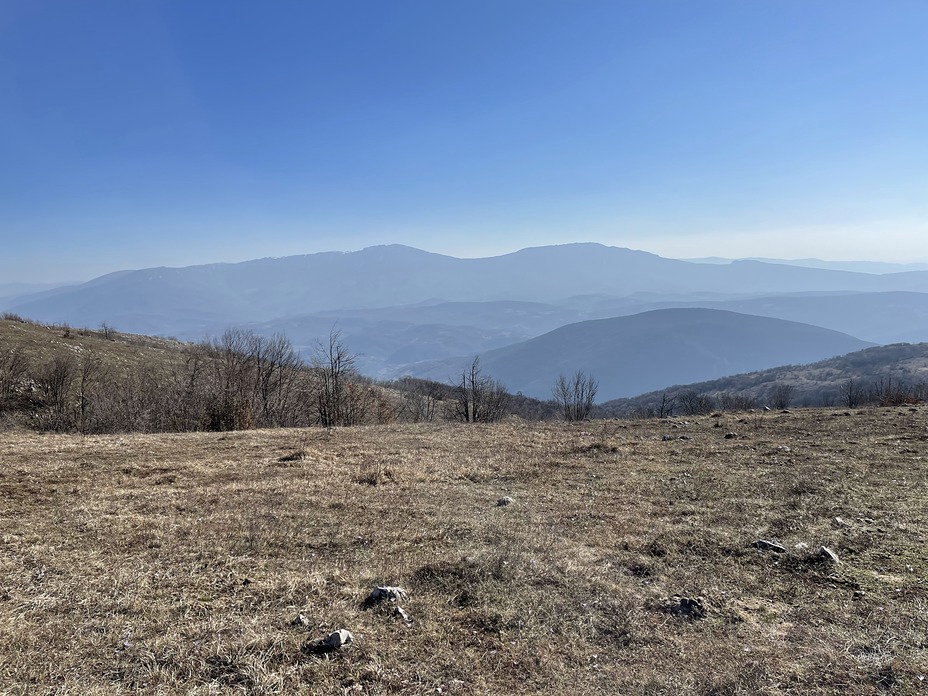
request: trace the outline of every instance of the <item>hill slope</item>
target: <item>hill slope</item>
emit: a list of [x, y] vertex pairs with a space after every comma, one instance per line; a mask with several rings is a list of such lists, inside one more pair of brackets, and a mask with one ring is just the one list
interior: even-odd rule
[[[503, 382], [509, 389], [539, 398], [547, 398], [558, 373], [569, 374], [579, 369], [595, 376], [600, 386], [599, 399], [605, 400], [638, 394], [674, 384], [687, 383], [785, 364], [809, 362], [854, 351], [872, 345], [849, 335], [800, 323], [711, 309], [665, 309], [629, 316], [570, 324], [528, 341], [486, 353], [481, 358], [485, 371]], [[450, 363], [428, 366], [425, 373], [439, 379], [452, 372]]]
[[658, 409], [661, 403], [689, 392], [714, 396], [721, 394], [738, 394], [759, 405], [775, 405], [777, 388], [784, 385], [789, 388], [788, 403], [804, 406], [846, 405], [849, 379], [861, 403], [900, 402], [905, 399], [928, 399], [928, 343], [877, 346], [809, 364], [780, 366], [765, 370], [733, 375], [698, 383], [675, 385], [663, 390], [602, 403], [600, 407], [600, 414], [617, 415], [640, 414]]

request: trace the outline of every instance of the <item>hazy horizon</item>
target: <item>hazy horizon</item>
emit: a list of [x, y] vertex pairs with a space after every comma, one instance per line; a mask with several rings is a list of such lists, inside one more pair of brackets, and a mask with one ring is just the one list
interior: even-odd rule
[[[183, 268], [216, 264], [234, 264], [265, 259], [275, 259], [290, 256], [308, 256], [327, 253], [350, 254], [382, 246], [405, 246], [429, 253], [463, 259], [481, 259], [507, 255], [538, 247], [529, 246], [493, 254], [457, 254], [397, 243], [372, 244], [356, 249], [321, 249], [316, 251], [278, 256], [267, 255], [223, 261], [205, 260], [187, 264], [165, 264], [119, 268], [109, 268], [95, 275], [54, 278], [43, 280], [0, 278], [0, 290], [13, 286], [58, 286], [84, 283], [114, 273], [137, 271], [153, 268]], [[729, 257], [708, 256], [700, 257], [665, 256], [646, 249], [635, 249], [606, 244], [607, 247], [626, 249], [657, 255], [667, 259], [706, 264], [725, 264], [740, 261], [759, 261], [765, 263], [783, 263], [806, 267], [876, 274], [898, 272], [909, 270], [928, 270], [928, 264], [916, 261], [896, 262], [884, 262], [867, 259], [823, 259], [811, 257], [791, 259], [755, 256]], [[542, 246], [564, 246], [574, 244], [603, 244], [595, 241], [581, 240]], [[875, 270], [867, 267], [885, 266], [892, 268]]]
[[908, 1], [795, 3], [661, 0], [656, 2], [476, 2], [461, 6], [428, 2], [260, 5], [246, 2], [202, 3], [37, 2], [14, 0], [0, 10], [0, 86], [3, 90], [0, 178], [0, 283], [89, 279], [115, 270], [237, 261], [398, 243], [456, 256], [490, 256], [530, 247], [587, 240], [679, 258], [719, 256], [928, 263], [928, 135], [928, 92], [921, 88], [928, 61], [922, 35], [928, 4]]

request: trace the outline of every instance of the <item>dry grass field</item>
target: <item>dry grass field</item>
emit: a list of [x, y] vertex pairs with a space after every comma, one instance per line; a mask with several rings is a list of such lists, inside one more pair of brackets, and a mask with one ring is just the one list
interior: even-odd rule
[[[856, 411], [794, 411], [667, 420], [559, 424], [505, 423], [493, 426], [415, 425], [201, 434], [84, 437], [16, 432], [0, 434], [0, 691], [13, 694], [214, 693], [414, 694], [928, 694], [928, 407]], [[403, 586], [410, 623], [394, 615], [390, 604], [368, 606], [364, 600], [378, 583]], [[320, 638], [341, 627], [353, 632], [354, 644], [328, 654], [313, 647]], [[779, 541], [788, 552], [763, 551], [751, 545], [759, 539]], [[836, 565], [818, 555], [823, 544], [840, 556]]]

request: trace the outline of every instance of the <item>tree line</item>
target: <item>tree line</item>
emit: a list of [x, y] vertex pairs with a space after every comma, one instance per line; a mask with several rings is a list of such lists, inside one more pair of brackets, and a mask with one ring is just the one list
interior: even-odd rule
[[702, 391], [690, 388], [672, 389], [614, 402], [597, 407], [596, 416], [629, 416], [639, 418], [657, 418], [706, 415], [716, 411], [747, 411], [765, 408], [781, 410], [794, 406], [811, 407], [833, 407], [856, 408], [866, 406], [890, 406], [911, 405], [928, 401], [928, 381], [896, 379], [890, 376], [870, 379], [851, 377], [825, 388], [820, 387], [813, 391], [801, 391], [793, 384], [786, 382], [771, 383], [761, 390], [741, 391]]
[[[161, 359], [135, 362], [114, 360], [111, 353], [86, 340], [41, 359], [21, 349], [0, 349], [0, 414], [38, 430], [87, 433], [225, 431], [258, 428], [319, 426], [327, 427], [403, 421], [416, 422], [447, 420], [469, 423], [495, 422], [512, 413], [528, 419], [548, 419], [560, 415], [570, 421], [589, 417], [596, 391], [595, 380], [579, 373], [572, 378], [560, 377], [548, 402], [508, 393], [502, 383], [485, 374], [477, 357], [457, 377], [445, 383], [407, 377], [390, 383], [378, 383], [359, 374], [355, 358], [338, 331], [332, 331], [305, 360], [283, 334], [267, 337], [241, 330], [228, 330], [220, 336], [194, 344], [175, 344]], [[120, 335], [107, 325], [104, 332], [79, 331], [83, 337], [94, 335], [111, 342]], [[70, 327], [56, 327], [67, 340], [73, 337]]]

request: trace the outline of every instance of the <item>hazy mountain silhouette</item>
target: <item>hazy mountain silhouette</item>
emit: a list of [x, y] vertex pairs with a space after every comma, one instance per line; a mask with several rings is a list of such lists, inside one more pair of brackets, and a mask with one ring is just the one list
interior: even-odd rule
[[787, 260], [764, 257], [749, 257], [742, 259], [735, 259], [719, 257], [684, 258], [683, 260], [698, 263], [728, 264], [738, 260], [760, 261], [766, 263], [825, 269], [877, 274], [894, 273], [928, 270], [928, 263], [897, 263], [859, 260], [855, 261], [831, 261], [814, 258], [807, 258]]
[[[480, 360], [486, 372], [504, 383], [508, 389], [538, 398], [548, 398], [558, 373], [570, 374], [579, 368], [596, 377], [600, 385], [599, 400], [606, 400], [639, 394], [672, 385], [703, 381], [732, 374], [764, 369], [778, 365], [807, 363], [865, 348], [872, 344], [838, 332], [800, 323], [710, 309], [665, 309], [617, 318], [587, 321], [568, 325], [521, 343], [485, 353]], [[420, 366], [412, 374], [440, 379], [456, 374], [467, 358]]]
[[3, 307], [39, 320], [94, 326], [106, 321], [126, 331], [176, 333], [210, 324], [262, 321], [317, 312], [415, 304], [432, 298], [460, 302], [511, 300], [551, 303], [573, 295], [639, 296], [643, 299], [691, 300], [694, 293], [724, 296], [791, 292], [908, 290], [928, 292], [928, 272], [875, 275], [742, 261], [726, 265], [700, 264], [668, 259], [644, 252], [587, 243], [531, 248], [498, 257], [461, 259], [397, 245], [374, 247], [351, 253], [334, 252], [257, 260], [234, 264], [215, 264], [177, 268], [157, 268], [113, 273], [79, 285], [19, 298]]

